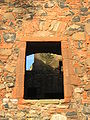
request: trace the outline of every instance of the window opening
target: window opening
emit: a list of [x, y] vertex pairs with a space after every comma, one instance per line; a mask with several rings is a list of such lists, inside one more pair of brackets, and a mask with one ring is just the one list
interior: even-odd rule
[[63, 71], [61, 49], [61, 43], [59, 42], [27, 42], [26, 49], [26, 61], [25, 72], [24, 89], [24, 99], [63, 99], [64, 97], [63, 77]]

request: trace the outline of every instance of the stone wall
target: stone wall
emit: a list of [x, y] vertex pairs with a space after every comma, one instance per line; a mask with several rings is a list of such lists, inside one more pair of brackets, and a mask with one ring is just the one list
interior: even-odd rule
[[[49, 1], [47, 0], [34, 0], [36, 1], [28, 0], [30, 1], [24, 0], [0, 0], [0, 120], [46, 120], [90, 120], [90, 18], [90, 11], [89, 7], [90, 1], [88, 0], [53, 0]], [[25, 65], [25, 57], [24, 59], [25, 53], [26, 41], [43, 41], [41, 42], [50, 41], [52, 42], [57, 41], [61, 41], [62, 47], [63, 66], [64, 78], [64, 95], [65, 93], [64, 99], [60, 100], [25, 100], [19, 95], [23, 96], [24, 71]]]

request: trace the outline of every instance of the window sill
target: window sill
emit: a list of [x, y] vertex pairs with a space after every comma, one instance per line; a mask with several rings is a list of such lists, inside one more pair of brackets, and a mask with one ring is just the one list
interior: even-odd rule
[[68, 99], [42, 99], [36, 100], [32, 100], [26, 99], [28, 100], [23, 99], [19, 99], [19, 103], [22, 104], [33, 104], [37, 103], [42, 104], [62, 104], [70, 102], [70, 98], [66, 98]]

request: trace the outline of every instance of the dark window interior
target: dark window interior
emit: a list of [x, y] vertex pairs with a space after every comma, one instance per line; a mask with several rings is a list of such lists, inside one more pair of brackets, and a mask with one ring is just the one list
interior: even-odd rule
[[[26, 56], [34, 54], [34, 62], [32, 66], [33, 66], [31, 70], [26, 70], [25, 68], [25, 72], [24, 89], [24, 99], [63, 99], [64, 97], [63, 77], [63, 72], [62, 68], [63, 68], [62, 64], [62, 60], [59, 60], [59, 56], [61, 56], [61, 43], [59, 42], [27, 42], [26, 49]], [[27, 60], [26, 63], [27, 65]], [[53, 57], [54, 56], [56, 57]]]

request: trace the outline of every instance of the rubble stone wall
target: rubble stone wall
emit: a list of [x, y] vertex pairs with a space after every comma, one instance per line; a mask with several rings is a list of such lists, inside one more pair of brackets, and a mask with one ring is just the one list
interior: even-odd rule
[[[32, 0], [0, 0], [0, 120], [58, 120], [90, 120], [90, 8], [90, 0]], [[36, 41], [40, 42], [51, 41], [51, 42], [60, 41], [62, 46], [63, 69], [64, 75], [64, 99], [60, 100], [24, 100], [23, 97], [24, 92], [23, 91], [24, 83], [25, 59], [26, 41]]]

